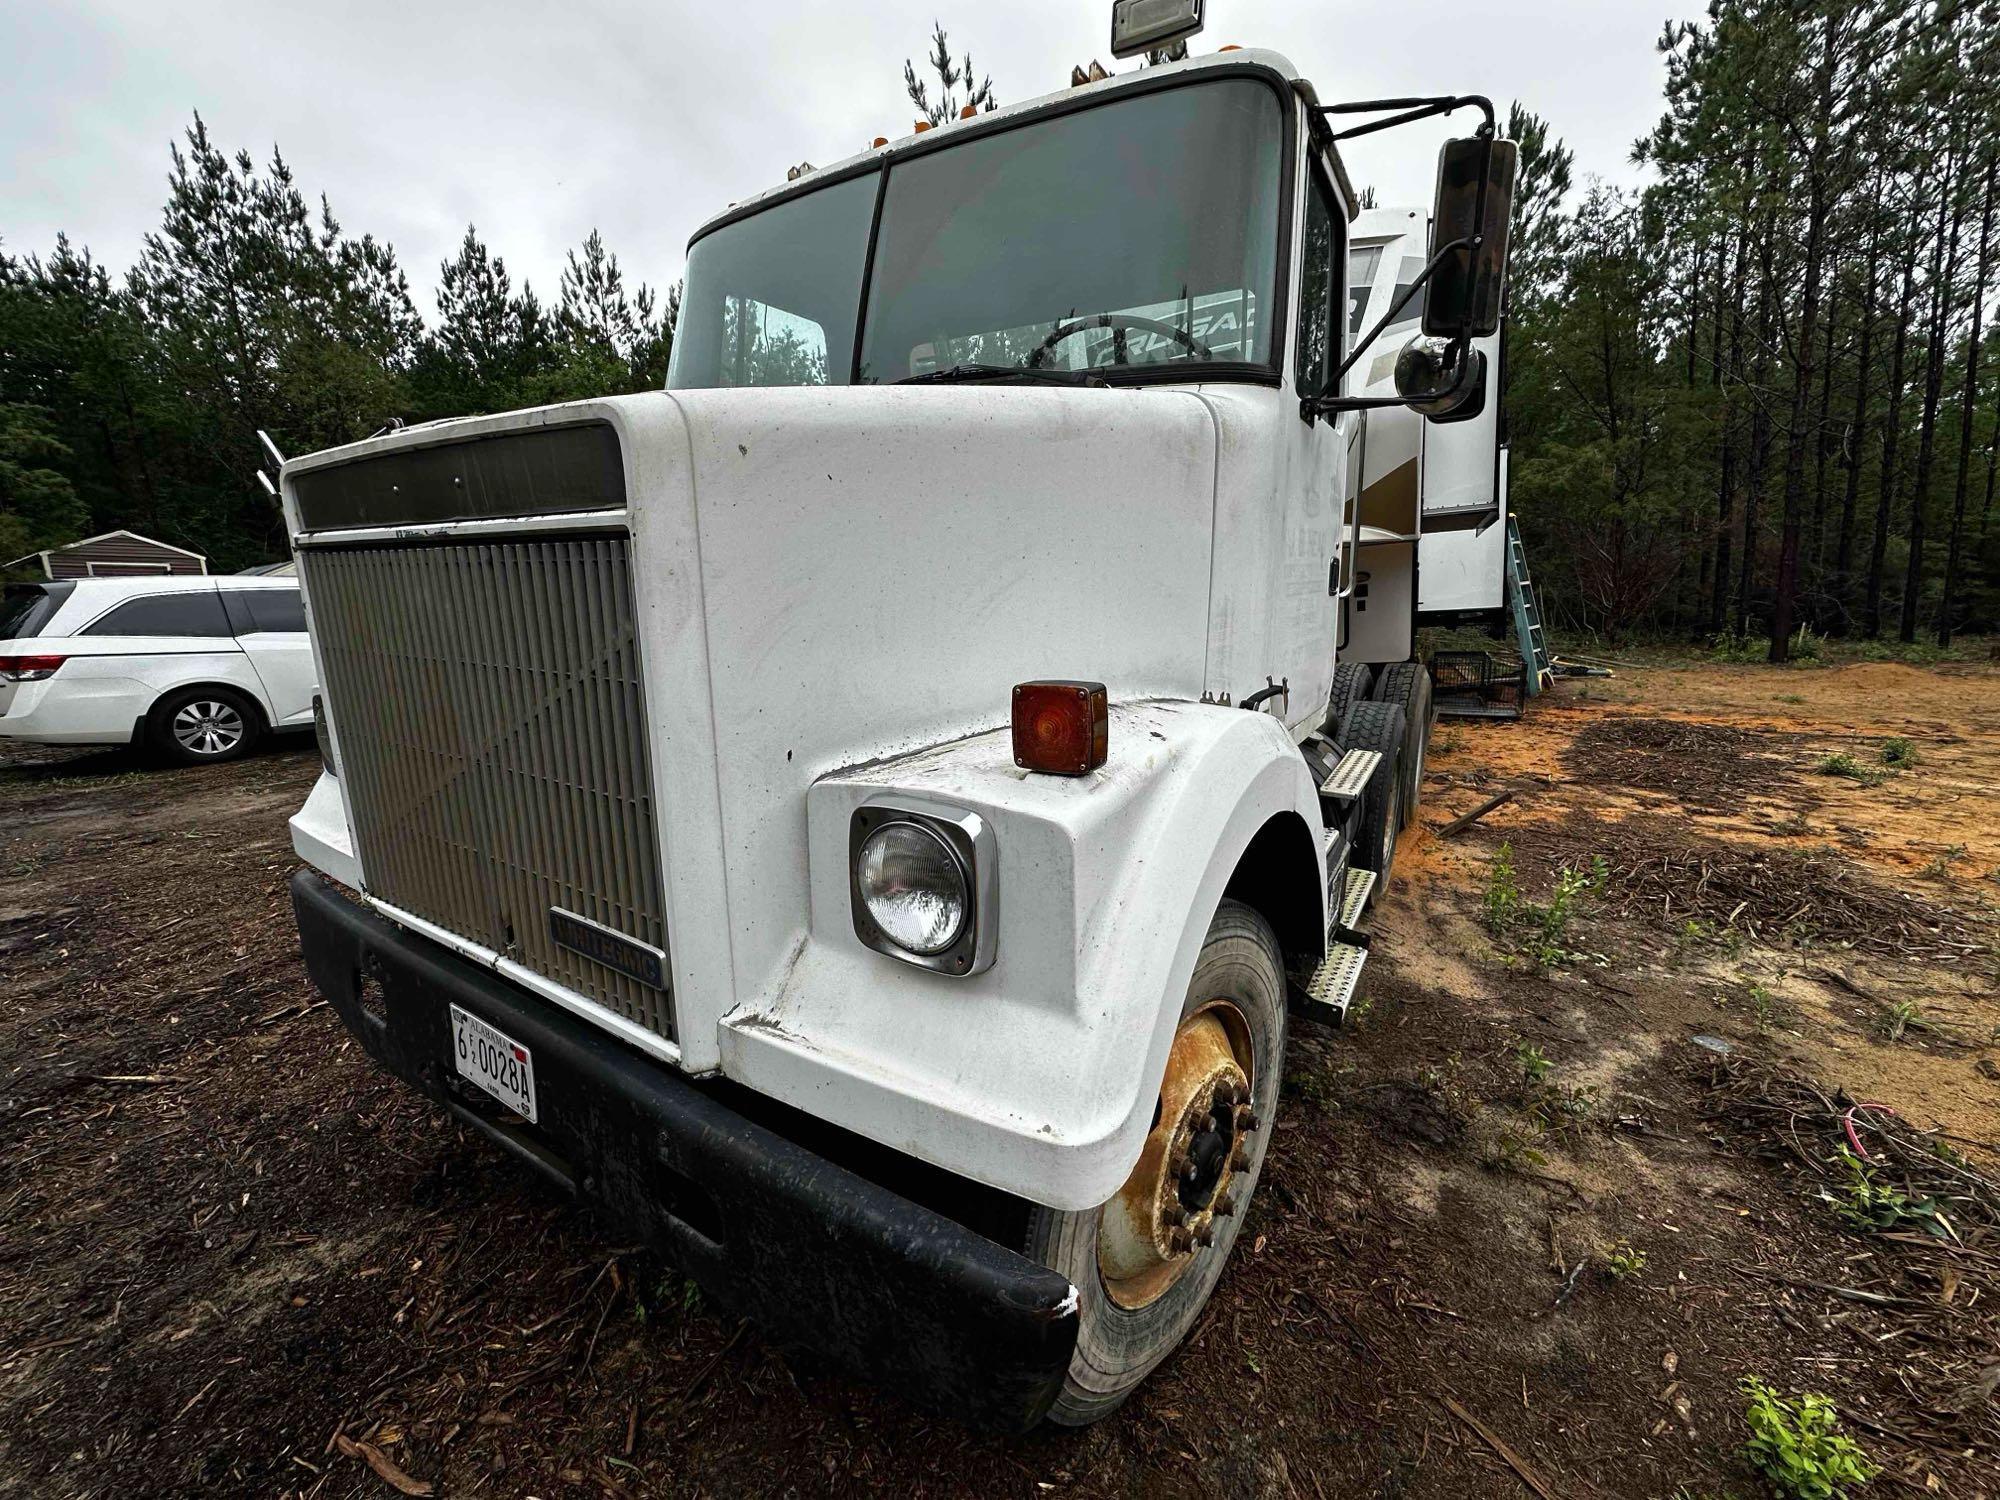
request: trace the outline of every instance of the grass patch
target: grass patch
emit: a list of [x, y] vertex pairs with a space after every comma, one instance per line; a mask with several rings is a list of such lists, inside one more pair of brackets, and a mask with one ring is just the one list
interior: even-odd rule
[[1884, 765], [1899, 769], [1915, 766], [1918, 759], [1917, 753], [1910, 740], [1904, 737], [1892, 737], [1884, 741], [1880, 753], [1880, 758]]

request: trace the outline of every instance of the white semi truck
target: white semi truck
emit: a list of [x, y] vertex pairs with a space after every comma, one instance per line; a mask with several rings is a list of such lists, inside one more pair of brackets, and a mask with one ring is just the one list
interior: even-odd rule
[[[324, 773], [294, 821], [296, 911], [311, 978], [378, 1062], [653, 1246], [771, 1335], [983, 1424], [1086, 1423], [1114, 1408], [1186, 1335], [1222, 1273], [1256, 1186], [1278, 1108], [1288, 1011], [1338, 1015], [1366, 960], [1365, 916], [1410, 810], [1431, 714], [1412, 640], [1426, 527], [1489, 525], [1500, 496], [1489, 396], [1514, 155], [1491, 125], [1445, 148], [1435, 213], [1362, 214], [1337, 152], [1338, 124], [1485, 107], [1471, 98], [1328, 108], [1280, 55], [1233, 50], [1122, 74], [884, 144], [734, 205], [695, 234], [666, 390], [413, 428], [285, 463], [281, 482], [319, 669]], [[1187, 0], [1122, 0], [1117, 51], [1131, 53], [1199, 16]], [[1457, 433], [1496, 477], [1442, 499], [1431, 476], [1470, 474]]]

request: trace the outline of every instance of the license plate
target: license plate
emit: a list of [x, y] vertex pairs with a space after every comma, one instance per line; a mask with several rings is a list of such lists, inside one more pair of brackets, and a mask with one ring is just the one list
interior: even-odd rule
[[529, 1050], [486, 1022], [453, 1004], [450, 1009], [454, 1035], [454, 1061], [457, 1072], [532, 1123], [538, 1120], [532, 1056]]

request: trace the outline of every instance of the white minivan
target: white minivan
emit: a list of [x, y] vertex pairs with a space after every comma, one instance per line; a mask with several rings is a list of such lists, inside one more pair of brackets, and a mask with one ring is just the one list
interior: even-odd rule
[[225, 761], [242, 755], [267, 732], [311, 727], [314, 671], [297, 580], [266, 575], [97, 578], [9, 584], [0, 595], [0, 738], [56, 744], [147, 744], [171, 760], [191, 764]]

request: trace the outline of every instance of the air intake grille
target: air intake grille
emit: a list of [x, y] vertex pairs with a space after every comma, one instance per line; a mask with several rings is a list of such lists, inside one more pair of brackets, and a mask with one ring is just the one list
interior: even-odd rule
[[668, 948], [636, 639], [628, 542], [618, 537], [300, 549], [347, 801], [370, 894], [500, 953], [663, 1037], [673, 1035], [669, 993], [553, 941], [550, 912], [559, 908], [656, 950]]

